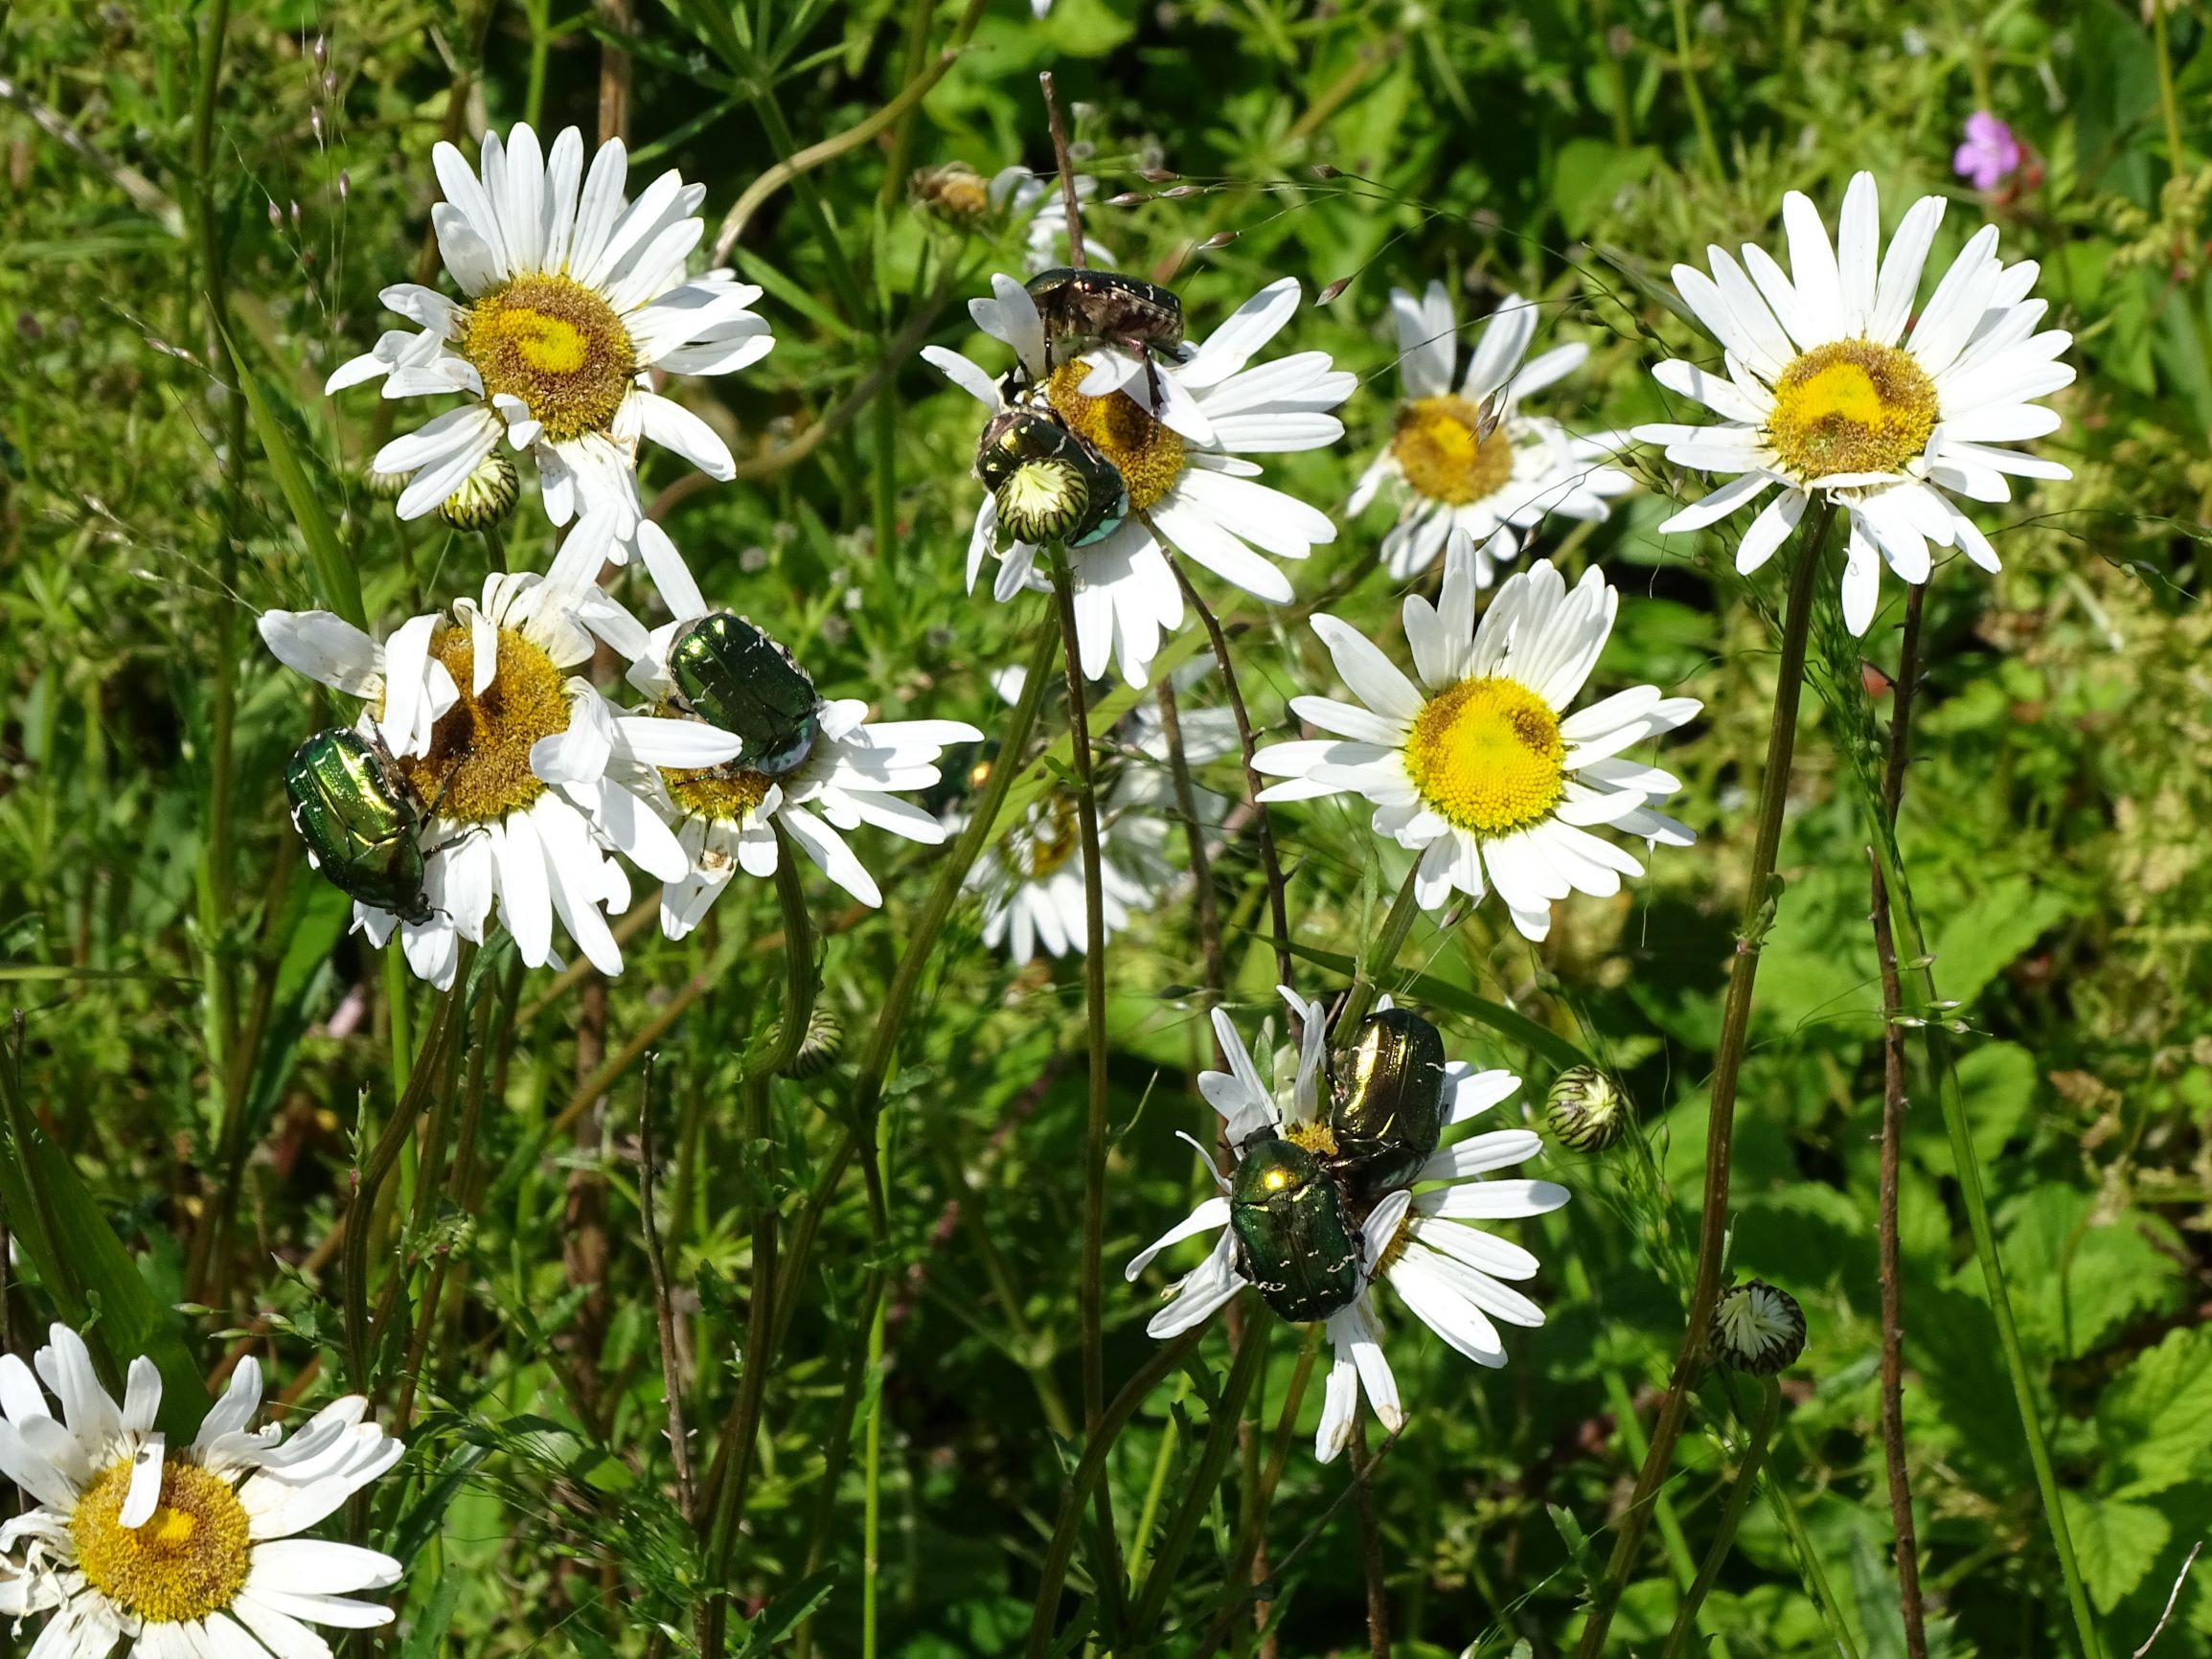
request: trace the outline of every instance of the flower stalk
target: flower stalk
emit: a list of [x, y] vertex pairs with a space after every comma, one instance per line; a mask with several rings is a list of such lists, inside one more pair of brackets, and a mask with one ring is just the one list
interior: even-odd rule
[[1837, 509], [1825, 499], [1816, 508], [1802, 534], [1790, 580], [1780, 646], [1779, 670], [1745, 898], [1711, 1081], [1698, 1252], [1682, 1340], [1629, 1506], [1622, 1517], [1607, 1576], [1576, 1648], [1578, 1659], [1596, 1659], [1635, 1562], [1654, 1502], [1685, 1423], [1719, 1291], [1727, 1230], [1733, 1118], [1740, 1069], [1748, 1035], [1754, 981], [1775, 901], [1772, 884], [1790, 783], [1815, 587]]

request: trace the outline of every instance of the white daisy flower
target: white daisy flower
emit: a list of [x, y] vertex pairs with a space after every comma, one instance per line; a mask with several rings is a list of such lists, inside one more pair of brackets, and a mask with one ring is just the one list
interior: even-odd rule
[[403, 519], [437, 511], [504, 436], [538, 465], [548, 516], [559, 525], [581, 513], [583, 530], [619, 563], [635, 548], [671, 604], [697, 591], [668, 535], [643, 515], [635, 477], [640, 441], [650, 438], [718, 480], [732, 477], [735, 464], [724, 443], [701, 418], [652, 389], [653, 375], [728, 375], [761, 358], [774, 344], [767, 323], [748, 308], [762, 291], [720, 269], [687, 281], [684, 263], [704, 231], [696, 212], [706, 192], [671, 170], [626, 202], [627, 151], [619, 139], [600, 147], [585, 175], [582, 134], [565, 128], [545, 156], [531, 126], [516, 125], [506, 142], [487, 131], [476, 171], [451, 144], [439, 143], [432, 156], [446, 199], [431, 210], [445, 266], [465, 298], [461, 303], [415, 283], [385, 287], [379, 298], [421, 331], [394, 330], [329, 376], [327, 394], [381, 376], [385, 398], [458, 394], [470, 400], [385, 445], [370, 464], [376, 472], [412, 474], [397, 507]]
[[[966, 884], [983, 897], [983, 943], [993, 949], [1004, 943], [1016, 968], [1032, 962], [1038, 946], [1055, 958], [1083, 953], [1087, 945], [1086, 882], [1081, 853], [1078, 795], [1072, 788], [1055, 783], [1026, 812], [1023, 819], [979, 857]], [[1120, 752], [1097, 757], [1104, 924], [1108, 940], [1129, 925], [1131, 916], [1154, 907], [1170, 891], [1176, 875], [1168, 854], [1173, 820], [1180, 811], [1171, 772], [1169, 744], [1156, 704], [1140, 703], [1119, 723], [1108, 743]], [[1225, 709], [1185, 708], [1177, 713], [1187, 764], [1195, 770], [1238, 749], [1234, 716]], [[1199, 818], [1208, 828], [1220, 824], [1226, 807], [1225, 798], [1193, 784]], [[992, 677], [1004, 701], [1018, 701], [1025, 678], [1024, 670], [1011, 666]], [[1179, 688], [1203, 678], [1211, 664], [1194, 663], [1175, 672]], [[956, 830], [967, 819], [957, 811], [947, 814], [947, 829]]]
[[677, 839], [616, 774], [654, 766], [711, 766], [738, 753], [738, 739], [712, 727], [621, 711], [571, 670], [590, 660], [594, 634], [633, 659], [648, 648], [644, 627], [597, 587], [580, 584], [566, 546], [552, 574], [489, 576], [480, 603], [458, 600], [449, 615], [412, 618], [382, 648], [331, 613], [270, 611], [259, 619], [262, 638], [285, 666], [365, 702], [360, 727], [385, 739], [400, 777], [424, 808], [422, 830], [429, 919], [418, 924], [356, 900], [353, 924], [381, 948], [397, 926], [412, 970], [442, 989], [452, 983], [462, 939], [481, 943], [493, 901], [526, 966], [553, 963], [552, 922], [556, 913], [578, 947], [604, 974], [620, 974], [621, 955], [603, 912], [628, 906], [628, 881], [607, 852], [620, 851], [661, 880], [681, 880], [691, 864]]
[[[1080, 656], [1085, 676], [1099, 677], [1114, 660], [1130, 685], [1146, 685], [1161, 636], [1183, 623], [1183, 598], [1162, 550], [1169, 547], [1264, 600], [1288, 602], [1291, 584], [1270, 558], [1301, 558], [1337, 534], [1327, 513], [1255, 481], [1262, 469], [1243, 456], [1324, 447], [1342, 436], [1342, 422], [1331, 413], [1356, 386], [1355, 375], [1333, 369], [1325, 352], [1300, 352], [1247, 370], [1249, 359], [1280, 331], [1298, 307], [1298, 284], [1288, 277], [1267, 286], [1179, 362], [1147, 365], [1118, 351], [1102, 349], [1054, 363], [1035, 304], [1019, 282], [1001, 273], [992, 277], [995, 299], [969, 302], [978, 327], [1014, 349], [1031, 387], [1021, 395], [1041, 401], [1118, 469], [1127, 489], [1130, 515], [1097, 543], [1070, 549]], [[994, 413], [1007, 406], [998, 382], [974, 363], [946, 350], [927, 347], [924, 356]], [[1046, 586], [1033, 546], [1016, 541], [1003, 557], [994, 596]], [[996, 506], [988, 492], [978, 512], [967, 562], [969, 587], [997, 534]], [[1150, 407], [1156, 378], [1160, 407]]]
[[[133, 1359], [121, 1405], [102, 1388], [86, 1345], [69, 1327], [56, 1324], [33, 1369], [12, 1354], [0, 1354], [0, 1466], [35, 1506], [0, 1525], [0, 1551], [22, 1551], [0, 1562], [0, 1616], [54, 1615], [31, 1650], [39, 1659], [103, 1659], [121, 1642], [139, 1659], [315, 1659], [332, 1649], [308, 1625], [369, 1628], [392, 1622], [392, 1608], [353, 1596], [398, 1583], [401, 1563], [380, 1552], [300, 1535], [399, 1460], [404, 1446], [367, 1420], [365, 1399], [351, 1396], [325, 1408], [286, 1442], [277, 1424], [247, 1430], [262, 1394], [259, 1365], [246, 1356], [188, 1447], [171, 1448], [155, 1425], [162, 1381], [149, 1358]], [[38, 1378], [60, 1405], [57, 1416]]]
[[[1539, 1264], [1531, 1253], [1466, 1223], [1531, 1217], [1557, 1209], [1568, 1200], [1567, 1189], [1544, 1181], [1486, 1178], [1538, 1153], [1542, 1143], [1532, 1130], [1511, 1129], [1479, 1134], [1440, 1148], [1416, 1173], [1409, 1187], [1389, 1193], [1364, 1216], [1347, 1213], [1346, 1222], [1357, 1226], [1358, 1289], [1325, 1321], [1334, 1355], [1315, 1447], [1318, 1460], [1333, 1461], [1347, 1442], [1362, 1389], [1386, 1432], [1396, 1433], [1405, 1420], [1375, 1306], [1375, 1284], [1385, 1282], [1412, 1312], [1455, 1350], [1485, 1366], [1501, 1367], [1507, 1358], [1494, 1320], [1533, 1328], [1545, 1322], [1541, 1308], [1503, 1282], [1532, 1279]], [[1294, 1073], [1269, 1089], [1224, 1011], [1213, 1011], [1214, 1031], [1232, 1070], [1200, 1074], [1200, 1090], [1223, 1120], [1224, 1135], [1241, 1163], [1249, 1149], [1286, 1139], [1326, 1164], [1336, 1148], [1321, 1104], [1328, 1035], [1326, 1008], [1281, 986], [1279, 992], [1304, 1020], [1304, 1041]], [[1220, 1192], [1128, 1263], [1125, 1276], [1132, 1282], [1163, 1249], [1185, 1239], [1220, 1231], [1213, 1252], [1175, 1286], [1146, 1329], [1154, 1337], [1170, 1337], [1203, 1321], [1252, 1281], [1230, 1222], [1232, 1184], [1200, 1148]], [[1446, 1066], [1446, 1131], [1469, 1122], [1519, 1088], [1516, 1076], [1451, 1060]]]
[[1986, 224], [1969, 239], [1908, 330], [1927, 255], [1946, 204], [1938, 195], [1916, 201], [1882, 252], [1876, 183], [1862, 171], [1848, 186], [1836, 247], [1811, 200], [1791, 191], [1782, 206], [1792, 271], [1788, 277], [1765, 249], [1746, 243], [1741, 266], [1718, 246], [1708, 249], [1712, 276], [1676, 264], [1673, 280], [1689, 307], [1724, 349], [1725, 376], [1672, 360], [1653, 372], [1661, 384], [1722, 417], [1711, 425], [1653, 424], [1635, 428], [1637, 439], [1665, 445], [1670, 461], [1732, 480], [1659, 527], [1680, 533], [1714, 523], [1780, 485], [1738, 545], [1737, 569], [1757, 570], [1790, 534], [1813, 494], [1843, 506], [1850, 518], [1841, 603], [1851, 631], [1862, 634], [1873, 619], [1882, 560], [1909, 584], [1927, 579], [1931, 546], [1956, 547], [1987, 571], [2000, 568], [1995, 549], [1951, 496], [1991, 503], [2010, 499], [2008, 476], [2065, 480], [2067, 467], [2002, 446], [2055, 431], [2060, 415], [2033, 401], [2071, 384], [2075, 370], [2057, 359], [2072, 341], [2065, 330], [2035, 331], [2047, 303], [2029, 297], [2039, 267], [2033, 261], [2007, 265], [1996, 256], [1997, 227]]
[[1390, 443], [1365, 470], [1346, 507], [1350, 514], [1361, 512], [1386, 482], [1394, 482], [1402, 501], [1400, 518], [1383, 538], [1380, 557], [1388, 574], [1402, 581], [1433, 564], [1453, 530], [1466, 533], [1478, 548], [1477, 582], [1489, 586], [1494, 563], [1518, 552], [1517, 531], [1531, 529], [1549, 513], [1600, 523], [1609, 515], [1609, 501], [1633, 489], [1630, 476], [1606, 464], [1627, 435], [1608, 432], [1577, 437], [1552, 418], [1522, 412], [1517, 400], [1558, 381], [1584, 364], [1589, 348], [1579, 342], [1560, 346], [1523, 362], [1537, 330], [1539, 307], [1516, 295], [1507, 295], [1477, 335], [1463, 376], [1457, 378], [1457, 320], [1445, 284], [1432, 281], [1420, 300], [1401, 288], [1391, 291], [1403, 394]]
[[[717, 762], [629, 764], [620, 772], [672, 828], [682, 856], [679, 870], [664, 878], [660, 920], [667, 937], [680, 940], [695, 928], [740, 868], [756, 878], [773, 876], [780, 859], [774, 825], [780, 825], [828, 877], [865, 905], [880, 906], [881, 891], [842, 835], [869, 824], [924, 845], [940, 845], [949, 832], [937, 817], [895, 795], [932, 787], [941, 778], [936, 763], [947, 744], [982, 740], [983, 733], [964, 721], [931, 719], [870, 723], [861, 699], [816, 699], [804, 750], [770, 769], [747, 768], [741, 751], [724, 755]], [[666, 666], [671, 646], [706, 612], [703, 608], [655, 630], [628, 676], [643, 691], [665, 701], [676, 692]], [[648, 723], [679, 729], [696, 722], [671, 717]]]
[[1287, 780], [1261, 792], [1262, 802], [1357, 792], [1374, 803], [1373, 830], [1420, 854], [1415, 896], [1424, 910], [1439, 910], [1455, 889], [1478, 899], [1494, 885], [1522, 935], [1540, 942], [1548, 932], [1551, 903], [1576, 891], [1607, 898], [1644, 868], [1632, 855], [1587, 831], [1606, 825], [1671, 846], [1694, 841], [1687, 828], [1648, 808], [1680, 786], [1670, 773], [1622, 758], [1623, 750], [1693, 718], [1701, 704], [1641, 685], [1567, 715], [1609, 637], [1619, 596], [1593, 565], [1571, 592], [1548, 560], [1516, 573], [1502, 583], [1476, 625], [1477, 555], [1465, 535], [1454, 535], [1438, 606], [1415, 594], [1402, 611], [1420, 688], [1347, 623], [1324, 614], [1311, 622], [1358, 704], [1301, 695], [1290, 706], [1301, 718], [1337, 737], [1270, 745], [1255, 756], [1256, 769]]

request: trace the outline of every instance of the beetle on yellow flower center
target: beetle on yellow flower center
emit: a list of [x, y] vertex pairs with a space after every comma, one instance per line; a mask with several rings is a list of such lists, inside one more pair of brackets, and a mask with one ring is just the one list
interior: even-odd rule
[[1126, 393], [1117, 391], [1100, 398], [1084, 396], [1079, 389], [1090, 371], [1080, 359], [1072, 359], [1054, 369], [1045, 386], [1047, 402], [1068, 428], [1086, 441], [1119, 470], [1132, 510], [1149, 511], [1167, 494], [1187, 466], [1183, 439]]
[[1773, 407], [1766, 425], [1767, 442], [1795, 476], [1808, 482], [1841, 473], [1895, 473], [1925, 449], [1940, 415], [1935, 386], [1917, 361], [1905, 351], [1858, 338], [1815, 347], [1793, 359], [1775, 383]]
[[471, 629], [448, 625], [432, 641], [430, 656], [445, 666], [461, 695], [436, 724], [427, 755], [398, 758], [397, 765], [421, 801], [443, 816], [467, 824], [493, 822], [531, 805], [547, 787], [531, 767], [531, 750], [539, 739], [566, 731], [571, 716], [565, 677], [541, 648], [513, 629], [498, 629], [496, 672], [480, 697], [471, 691], [473, 656]]
[[1430, 700], [1416, 718], [1403, 754], [1408, 776], [1426, 804], [1451, 825], [1490, 838], [1508, 835], [1537, 824], [1548, 816], [1563, 795], [1565, 747], [1555, 713], [1538, 694], [1515, 681], [1499, 676], [1464, 679]]

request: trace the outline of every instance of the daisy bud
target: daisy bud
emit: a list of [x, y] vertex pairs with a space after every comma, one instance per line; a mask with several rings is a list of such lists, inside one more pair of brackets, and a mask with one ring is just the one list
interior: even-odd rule
[[[842, 1026], [832, 1012], [817, 1007], [810, 1012], [806, 1033], [797, 1052], [783, 1069], [782, 1075], [794, 1079], [810, 1079], [826, 1071], [835, 1062], [842, 1046]], [[768, 1034], [771, 1047], [781, 1044], [781, 1022]]]
[[1090, 504], [1089, 489], [1081, 469], [1065, 459], [1053, 457], [1023, 463], [995, 491], [1000, 527], [1017, 540], [1035, 545], [1060, 539], [1083, 519]]
[[1612, 1079], [1597, 1068], [1580, 1065], [1560, 1073], [1549, 1093], [1546, 1105], [1546, 1127], [1560, 1144], [1583, 1153], [1598, 1153], [1616, 1144], [1628, 1125], [1627, 1101]]
[[1749, 1279], [1723, 1293], [1715, 1308], [1710, 1340], [1714, 1357], [1730, 1368], [1762, 1375], [1772, 1375], [1796, 1362], [1806, 1347], [1806, 1324], [1801, 1305], [1788, 1293], [1759, 1280]]
[[491, 450], [464, 483], [437, 509], [441, 517], [455, 529], [484, 531], [495, 527], [511, 513], [518, 497], [519, 481], [515, 467], [503, 448]]
[[368, 491], [376, 498], [388, 500], [396, 499], [402, 493], [413, 475], [411, 471], [380, 471], [372, 468], [363, 474], [363, 483]]

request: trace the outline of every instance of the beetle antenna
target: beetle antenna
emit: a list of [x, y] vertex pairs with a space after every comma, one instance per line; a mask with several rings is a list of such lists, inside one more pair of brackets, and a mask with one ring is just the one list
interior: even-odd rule
[[1068, 141], [1056, 95], [1053, 72], [1043, 71], [1038, 76], [1063, 198], [1069, 245], [1069, 265], [1077, 269], [1085, 268], [1086, 261], [1078, 196], [1075, 185]]

